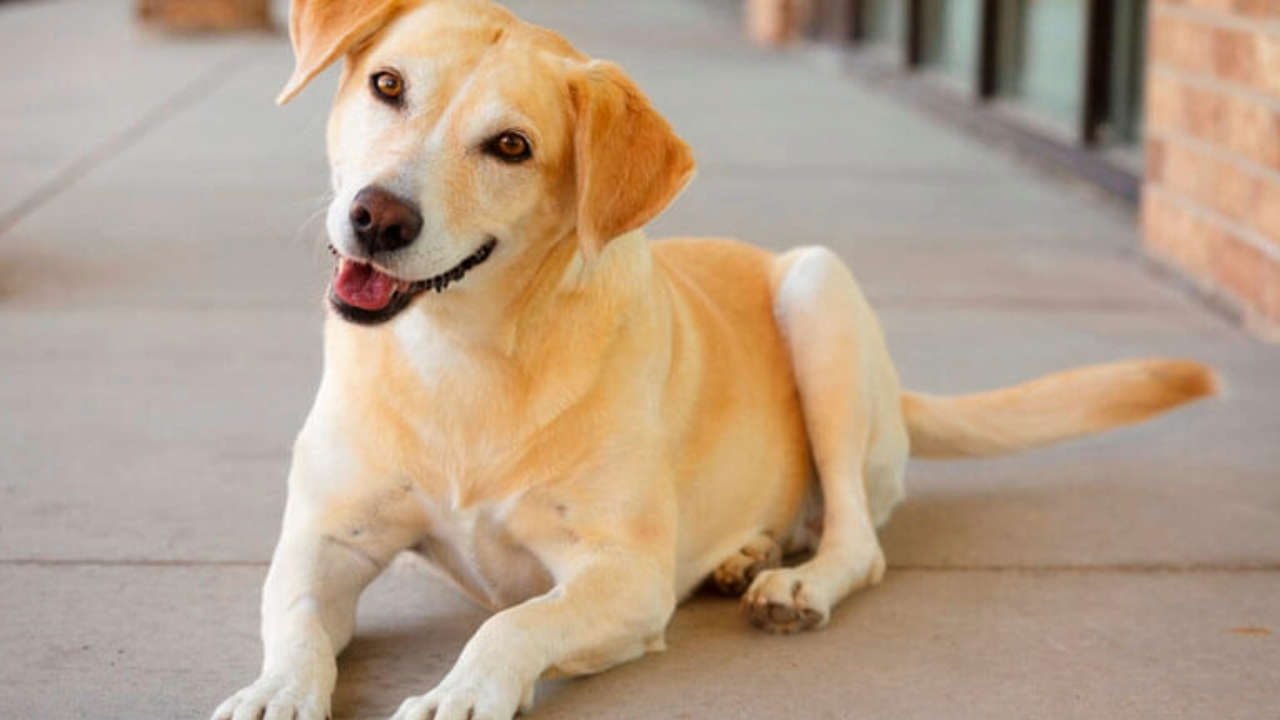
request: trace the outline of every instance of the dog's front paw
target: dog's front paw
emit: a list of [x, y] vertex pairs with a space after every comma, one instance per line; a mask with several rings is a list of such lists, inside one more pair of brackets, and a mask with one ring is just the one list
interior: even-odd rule
[[329, 715], [332, 690], [336, 673], [332, 673], [327, 683], [323, 677], [296, 675], [265, 675], [249, 686], [244, 688], [222, 703], [213, 714], [211, 720], [325, 720]]
[[534, 684], [523, 682], [513, 674], [496, 668], [473, 672], [456, 668], [435, 689], [425, 695], [409, 698], [399, 708], [391, 720], [510, 720], [520, 711], [525, 711], [532, 707]]

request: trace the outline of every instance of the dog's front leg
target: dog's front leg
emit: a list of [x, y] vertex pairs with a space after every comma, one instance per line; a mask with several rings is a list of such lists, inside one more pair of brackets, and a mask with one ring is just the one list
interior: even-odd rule
[[337, 463], [310, 456], [301, 446], [295, 454], [281, 536], [272, 558], [263, 591], [261, 632], [264, 646], [263, 668], [259, 679], [221, 704], [213, 715], [213, 720], [322, 720], [328, 716], [337, 673], [336, 658], [349, 641], [354, 630], [356, 606], [361, 593], [416, 531], [391, 491], [376, 493], [382, 482], [351, 467], [338, 474]]
[[230, 698], [215, 711], [213, 720], [322, 720], [329, 715], [330, 701], [337, 675], [336, 656], [349, 640], [354, 626], [355, 607], [361, 590], [375, 577], [380, 568], [356, 550], [300, 529], [282, 537], [273, 557], [263, 593], [262, 612], [263, 666], [259, 679]]
[[662, 647], [664, 630], [676, 604], [671, 574], [652, 558], [618, 549], [597, 552], [550, 592], [492, 616], [477, 632], [464, 649], [456, 665], [432, 692], [405, 701], [392, 720], [509, 720], [519, 711], [531, 707], [536, 681], [550, 670], [561, 676], [594, 673]]

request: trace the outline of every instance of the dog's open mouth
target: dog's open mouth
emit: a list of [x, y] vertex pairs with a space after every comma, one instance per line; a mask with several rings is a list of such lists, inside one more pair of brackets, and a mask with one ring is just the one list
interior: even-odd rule
[[491, 239], [450, 270], [425, 280], [411, 281], [395, 277], [366, 262], [343, 257], [334, 251], [337, 261], [329, 299], [335, 310], [347, 320], [362, 324], [376, 324], [389, 320], [409, 305], [416, 296], [428, 290], [442, 292], [452, 284], [459, 281], [471, 270], [489, 258], [497, 244], [496, 239]]

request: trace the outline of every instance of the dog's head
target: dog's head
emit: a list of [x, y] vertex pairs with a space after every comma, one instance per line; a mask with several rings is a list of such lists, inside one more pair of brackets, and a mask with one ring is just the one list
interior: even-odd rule
[[293, 0], [290, 23], [297, 68], [277, 101], [286, 102], [328, 65], [344, 57], [344, 71], [327, 129], [334, 195], [327, 217], [328, 234], [339, 263], [331, 289], [331, 305], [347, 320], [368, 324], [383, 323], [411, 305], [475, 293], [518, 293], [552, 251], [570, 244], [590, 260], [614, 238], [643, 226], [661, 212], [693, 177], [694, 163], [689, 149], [618, 66], [584, 57], [557, 35], [526, 24], [486, 0]]

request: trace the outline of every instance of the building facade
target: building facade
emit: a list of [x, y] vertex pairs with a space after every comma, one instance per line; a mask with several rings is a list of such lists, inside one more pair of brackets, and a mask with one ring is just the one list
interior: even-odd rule
[[857, 67], [889, 76], [948, 110], [947, 115], [993, 129], [1023, 147], [1141, 206], [1143, 239], [1151, 255], [1181, 272], [1261, 335], [1280, 340], [1280, 0], [811, 0], [807, 32], [811, 38], [849, 49]]

